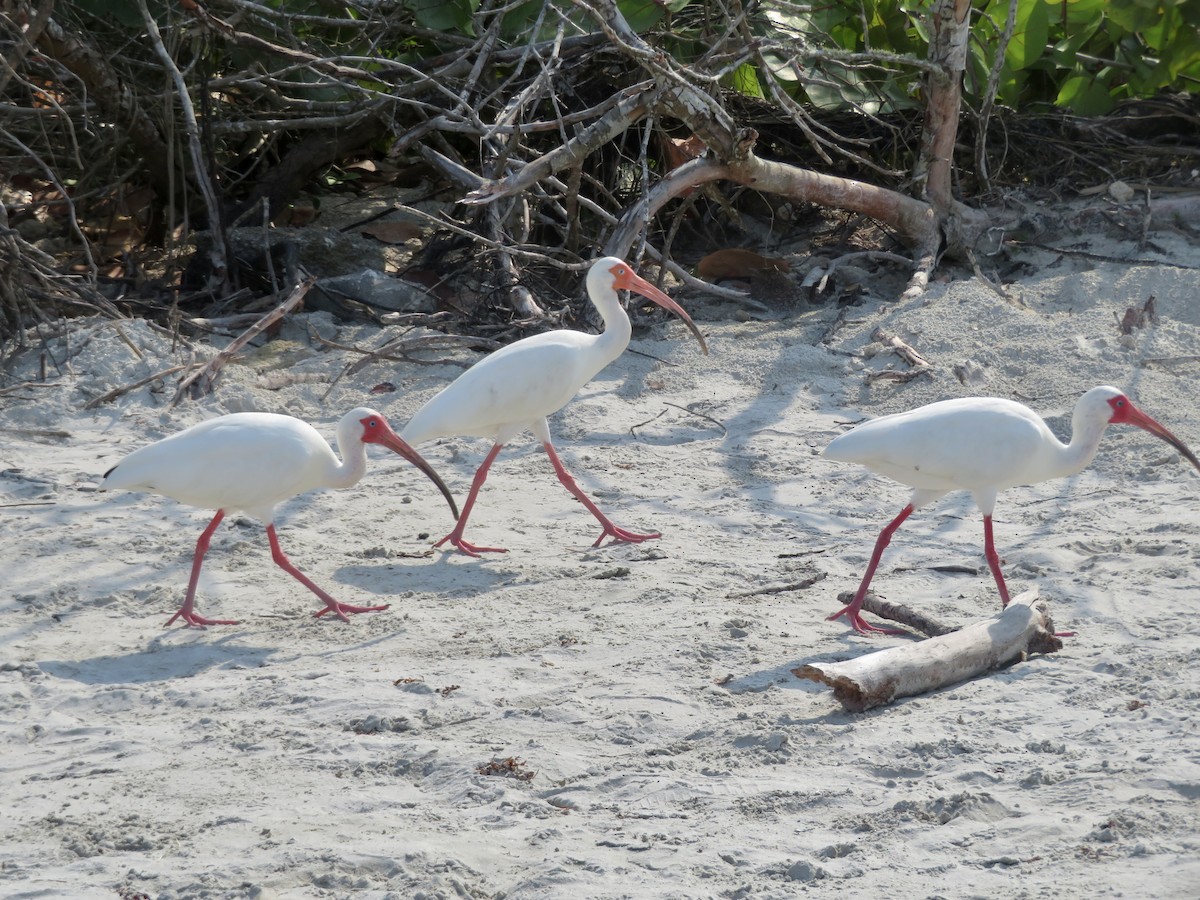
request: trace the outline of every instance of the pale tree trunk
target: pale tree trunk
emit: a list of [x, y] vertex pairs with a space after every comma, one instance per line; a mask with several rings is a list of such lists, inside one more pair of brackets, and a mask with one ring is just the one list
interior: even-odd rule
[[925, 82], [926, 107], [920, 154], [915, 165], [914, 174], [921, 189], [921, 196], [931, 204], [940, 219], [948, 218], [952, 209], [952, 175], [954, 151], [961, 103], [961, 87], [966, 65], [970, 20], [970, 0], [937, 0], [930, 12], [931, 39], [928, 60], [935, 68], [928, 73]]
[[916, 269], [902, 297], [910, 299], [923, 293], [942, 253], [949, 249], [969, 249], [979, 241], [990, 222], [986, 216], [955, 201], [952, 190], [954, 153], [961, 103], [961, 89], [970, 30], [970, 0], [936, 0], [929, 14], [930, 42], [928, 60], [932, 65], [925, 78], [925, 116], [920, 153], [914, 167], [914, 174], [921, 198], [927, 201], [938, 227], [930, 233], [932, 239], [914, 248]]

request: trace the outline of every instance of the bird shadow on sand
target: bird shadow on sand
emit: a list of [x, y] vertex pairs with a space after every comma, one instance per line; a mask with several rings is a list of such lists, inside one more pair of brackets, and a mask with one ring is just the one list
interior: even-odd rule
[[493, 554], [472, 560], [464, 556], [451, 565], [448, 560], [456, 554], [443, 553], [432, 558], [400, 563], [390, 560], [382, 560], [376, 564], [355, 563], [341, 566], [333, 570], [333, 577], [337, 583], [375, 596], [387, 596], [411, 592], [441, 596], [459, 590], [488, 591], [510, 583], [522, 573], [511, 565], [497, 565], [504, 557]]
[[126, 654], [104, 655], [78, 660], [42, 660], [37, 666], [45, 673], [54, 677], [92, 685], [145, 684], [194, 676], [205, 671], [222, 668], [261, 668], [278, 648], [245, 645], [236, 641], [237, 635], [230, 634], [212, 641], [196, 641], [186, 644], [172, 643], [170, 634], [155, 638], [146, 650]]

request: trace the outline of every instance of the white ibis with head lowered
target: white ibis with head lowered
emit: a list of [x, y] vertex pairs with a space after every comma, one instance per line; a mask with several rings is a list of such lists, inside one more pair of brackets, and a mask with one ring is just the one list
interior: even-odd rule
[[631, 338], [631, 322], [619, 303], [618, 290], [634, 291], [679, 316], [696, 337], [706, 355], [708, 351], [703, 337], [685, 310], [666, 294], [637, 275], [629, 264], [617, 258], [606, 256], [592, 265], [585, 280], [588, 292], [606, 327], [599, 335], [569, 330], [555, 330], [523, 338], [482, 359], [420, 408], [400, 435], [413, 446], [443, 436], [474, 436], [490, 439], [494, 444], [477, 471], [455, 528], [435, 546], [448, 542], [471, 557], [486, 552], [506, 552], [503, 548], [474, 546], [463, 538], [466, 523], [490, 468], [503, 446], [527, 428], [541, 441], [562, 485], [596, 517], [603, 529], [593, 546], [597, 546], [607, 537], [634, 543], [662, 536], [658, 533], [636, 533], [615, 525], [577, 485], [560, 460], [550, 439], [547, 417], [564, 406], [590, 380], [625, 350]]
[[343, 458], [340, 462], [325, 439], [310, 425], [289, 415], [252, 412], [235, 413], [207, 420], [133, 452], [106, 473], [99, 489], [144, 491], [217, 512], [197, 541], [185, 603], [166, 625], [180, 619], [190, 626], [237, 624], [237, 620], [215, 620], [202, 617], [194, 611], [195, 595], [203, 559], [215, 530], [229, 511], [241, 510], [265, 522], [274, 561], [326, 603], [314, 616], [331, 612], [346, 622], [347, 614], [383, 610], [388, 606], [358, 606], [340, 603], [315, 584], [290, 562], [279, 545], [274, 524], [275, 505], [297, 494], [319, 488], [347, 488], [358, 482], [366, 470], [366, 443], [380, 444], [411, 462], [437, 485], [457, 517], [457, 508], [448, 489], [427, 462], [391, 429], [384, 417], [374, 410], [359, 407], [344, 415], [337, 426], [337, 443]]
[[969, 490], [983, 515], [985, 555], [1005, 606], [1010, 600], [993, 540], [992, 515], [999, 490], [1075, 474], [1092, 462], [1108, 424], [1136, 425], [1170, 444], [1200, 470], [1200, 461], [1173, 433], [1136, 407], [1124, 393], [1108, 385], [1088, 390], [1077, 402], [1073, 412], [1071, 441], [1063, 445], [1040, 417], [1021, 403], [997, 398], [965, 398], [936, 402], [904, 413], [889, 415], [865, 422], [832, 441], [822, 455], [838, 461], [857, 463], [914, 488], [908, 504], [880, 533], [866, 571], [852, 602], [828, 618], [846, 617], [857, 633], [891, 632], [863, 620], [860, 610], [875, 570], [894, 532], [912, 512], [955, 490]]

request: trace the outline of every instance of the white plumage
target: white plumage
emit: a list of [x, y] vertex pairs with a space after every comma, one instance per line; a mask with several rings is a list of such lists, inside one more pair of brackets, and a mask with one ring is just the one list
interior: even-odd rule
[[1023, 404], [998, 398], [966, 398], [936, 402], [908, 412], [885, 416], [864, 423], [831, 442], [822, 455], [835, 460], [857, 463], [914, 488], [908, 505], [880, 534], [870, 563], [853, 601], [829, 619], [845, 615], [857, 632], [887, 631], [864, 621], [860, 610], [878, 562], [894, 531], [914, 511], [955, 490], [970, 490], [984, 517], [985, 554], [1005, 606], [1009, 598], [992, 537], [992, 515], [999, 490], [1077, 473], [1092, 462], [1108, 424], [1126, 424], [1144, 429], [1172, 445], [1200, 470], [1200, 462], [1176, 436], [1133, 404], [1121, 391], [1109, 385], [1091, 389], [1078, 400], [1072, 415], [1072, 438], [1066, 445], [1057, 439], [1041, 418]]
[[631, 324], [619, 301], [617, 290], [634, 291], [679, 316], [708, 353], [703, 337], [686, 312], [674, 300], [640, 277], [622, 260], [608, 256], [591, 265], [586, 282], [589, 297], [601, 315], [605, 329], [597, 335], [562, 329], [524, 338], [484, 358], [426, 403], [400, 433], [413, 446], [438, 437], [457, 435], [482, 437], [493, 441], [493, 447], [477, 471], [457, 525], [437, 546], [446, 542], [475, 557], [484, 552], [506, 552], [501, 548], [477, 547], [463, 539], [465, 525], [489, 469], [503, 445], [527, 429], [541, 441], [562, 484], [593, 513], [604, 528], [594, 547], [607, 537], [634, 542], [659, 537], [659, 533], [639, 534], [617, 527], [579, 489], [558, 458], [551, 441], [547, 417], [563, 407], [590, 380], [625, 350], [631, 337]]
[[99, 489], [143, 491], [158, 494], [195, 507], [218, 510], [197, 543], [186, 601], [168, 624], [180, 617], [190, 625], [237, 624], [231, 620], [207, 620], [194, 612], [194, 598], [201, 565], [213, 532], [228, 512], [241, 510], [265, 522], [275, 561], [327, 603], [316, 615], [332, 612], [346, 621], [346, 613], [383, 609], [387, 606], [357, 607], [339, 603], [301, 574], [280, 550], [274, 526], [275, 505], [297, 494], [319, 488], [347, 488], [358, 482], [366, 470], [366, 443], [379, 443], [409, 460], [434, 481], [457, 514], [451, 494], [431, 467], [391, 429], [381, 413], [360, 407], [344, 415], [337, 426], [338, 446], [343, 458], [340, 462], [328, 443], [311, 425], [288, 415], [248, 412], [231, 414], [205, 421], [133, 452], [106, 473]]

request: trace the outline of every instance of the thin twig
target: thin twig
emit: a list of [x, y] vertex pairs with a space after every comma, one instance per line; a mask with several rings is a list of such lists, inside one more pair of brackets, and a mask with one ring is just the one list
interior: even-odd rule
[[0, 388], [0, 395], [4, 395], [28, 388], [54, 388], [64, 386], [64, 382], [25, 382]]
[[467, 368], [474, 363], [442, 358], [429, 360], [411, 356], [412, 352], [420, 350], [467, 345], [475, 347], [483, 346], [491, 350], [497, 349], [501, 346], [499, 342], [467, 335], [433, 335], [407, 339], [394, 339], [377, 348], [365, 348], [333, 342], [313, 330], [312, 335], [320, 343], [333, 349], [362, 354], [362, 358], [346, 365], [343, 369], [330, 383], [322, 398], [322, 402], [329, 396], [335, 386], [345, 377], [352, 375], [378, 361], [400, 361], [423, 365], [451, 365]]
[[636, 437], [636, 429], [640, 428], [653, 422], [665, 415], [666, 410], [664, 409], [650, 419], [644, 421], [631, 426], [629, 430], [631, 436]]
[[827, 577], [825, 573], [818, 573], [800, 581], [779, 585], [775, 585], [744, 591], [736, 592], [726, 595], [728, 599], [742, 599], [754, 596], [775, 594], [808, 589], [823, 580]]
[[715, 418], [702, 413], [697, 412], [681, 405], [667, 401], [663, 401], [665, 405], [678, 409], [692, 415], [706, 420], [714, 424], [721, 429], [723, 435], [728, 433], [726, 426]]
[[122, 386], [109, 391], [102, 395], [94, 398], [84, 405], [84, 410], [93, 409], [101, 405], [139, 388], [158, 379], [167, 377], [180, 371], [201, 365], [197, 363], [188, 363], [174, 366], [145, 377], [133, 383]]
[[995, 54], [984, 92], [984, 96], [979, 113], [975, 146], [976, 174], [985, 190], [991, 188], [990, 175], [987, 164], [987, 141], [990, 119], [999, 87], [999, 81], [1004, 67], [1007, 48], [1015, 32], [1015, 26], [1018, 9], [1018, 0], [1009, 0], [1005, 25], [993, 50]]
[[1001, 284], [994, 282], [983, 273], [973, 251], [967, 247], [966, 253], [976, 278], [984, 284], [1004, 300], [1017, 306], [1023, 307], [1027, 306], [1021, 298], [1010, 293]]

